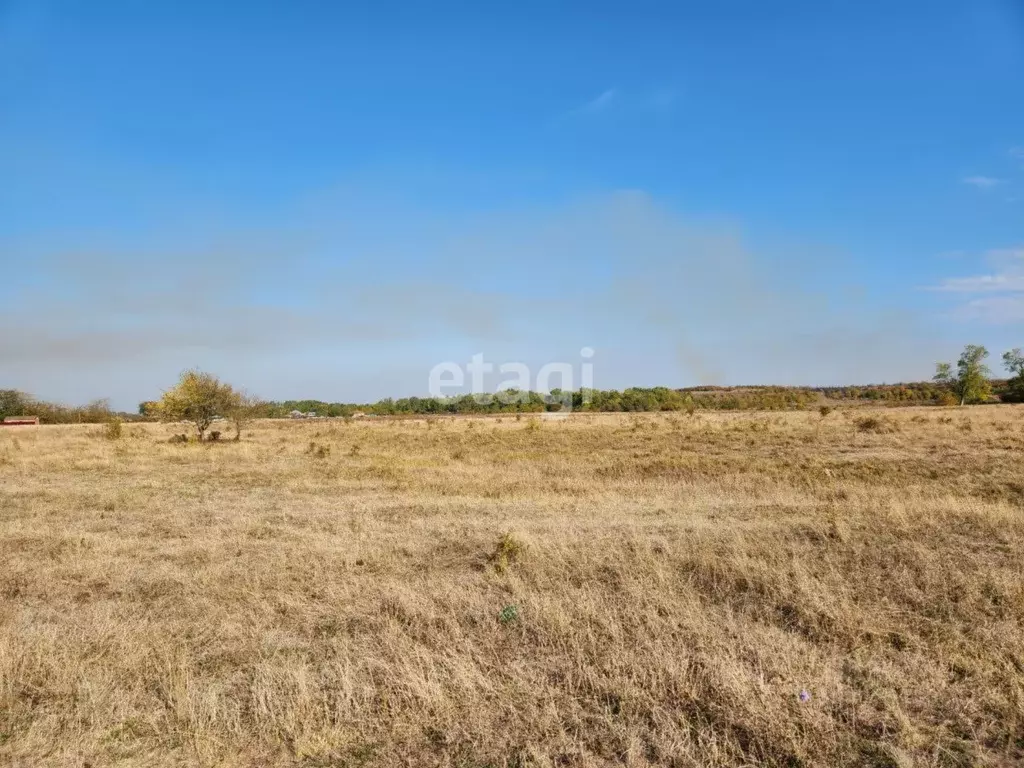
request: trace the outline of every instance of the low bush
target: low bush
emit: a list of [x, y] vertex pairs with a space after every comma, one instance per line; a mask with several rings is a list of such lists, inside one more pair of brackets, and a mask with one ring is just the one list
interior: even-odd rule
[[889, 434], [899, 431], [898, 426], [894, 421], [886, 417], [870, 416], [866, 416], [855, 419], [854, 424], [858, 431], [864, 433]]
[[104, 432], [104, 436], [109, 440], [117, 440], [121, 438], [123, 433], [123, 429], [122, 420], [115, 418], [107, 422]]

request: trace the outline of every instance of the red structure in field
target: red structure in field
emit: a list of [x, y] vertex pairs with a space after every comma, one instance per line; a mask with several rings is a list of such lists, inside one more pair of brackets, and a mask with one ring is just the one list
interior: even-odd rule
[[39, 418], [34, 416], [21, 416], [19, 417], [6, 417], [0, 425], [5, 426], [39, 425]]

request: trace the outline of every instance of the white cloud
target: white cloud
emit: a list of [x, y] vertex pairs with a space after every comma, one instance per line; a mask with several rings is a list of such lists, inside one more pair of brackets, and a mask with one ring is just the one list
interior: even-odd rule
[[948, 278], [942, 281], [934, 290], [971, 293], [988, 292], [1009, 292], [1024, 291], [1024, 273], [1016, 275], [1004, 274], [990, 274], [959, 278]]
[[1002, 179], [979, 175], [962, 178], [962, 183], [981, 189], [990, 189], [1003, 183]]
[[655, 88], [643, 90], [625, 91], [615, 87], [610, 87], [588, 101], [563, 113], [558, 119], [598, 115], [611, 112], [637, 114], [660, 114], [670, 112], [675, 105], [677, 97], [676, 91], [670, 88]]
[[617, 88], [609, 88], [583, 105], [574, 110], [575, 113], [599, 113], [608, 109], [617, 98], [619, 94]]
[[960, 319], [981, 321], [993, 325], [1004, 325], [1024, 321], [1024, 297], [1017, 295], [1010, 295], [1006, 296], [995, 296], [975, 299], [958, 308], [956, 314]]
[[971, 276], [946, 278], [932, 288], [932, 290], [962, 294], [980, 294], [975, 298], [971, 298], [955, 309], [955, 314], [962, 319], [978, 320], [992, 324], [1006, 324], [1024, 320], [1024, 247], [990, 250], [984, 254], [984, 260], [991, 268], [990, 272]]

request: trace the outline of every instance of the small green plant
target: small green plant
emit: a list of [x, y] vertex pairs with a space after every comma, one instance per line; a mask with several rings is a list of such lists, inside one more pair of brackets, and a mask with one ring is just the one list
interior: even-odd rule
[[503, 607], [498, 616], [500, 623], [506, 625], [518, 621], [519, 617], [518, 607], [512, 603]]
[[116, 417], [107, 422], [104, 432], [105, 438], [109, 440], [118, 440], [122, 437], [123, 431], [122, 421]]
[[819, 414], [822, 419], [826, 418], [833, 410], [833, 408], [829, 406], [825, 405], [821, 405], [818, 410]]
[[497, 573], [505, 573], [511, 565], [520, 561], [525, 553], [525, 544], [508, 531], [499, 538], [494, 551], [489, 557]]
[[530, 432], [535, 432], [541, 429], [541, 423], [539, 419], [535, 417], [533, 417], [528, 420], [525, 429]]

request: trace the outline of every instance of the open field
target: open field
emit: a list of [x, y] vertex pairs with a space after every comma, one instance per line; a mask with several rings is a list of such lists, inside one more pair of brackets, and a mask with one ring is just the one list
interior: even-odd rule
[[705, 766], [1011, 766], [1024, 761], [1024, 407], [768, 413], [579, 416], [551, 423], [526, 418], [339, 422], [257, 422], [240, 443], [172, 445], [173, 426], [129, 424], [120, 440], [107, 440], [97, 425], [0, 430], [0, 764], [17, 766], [198, 765]]

